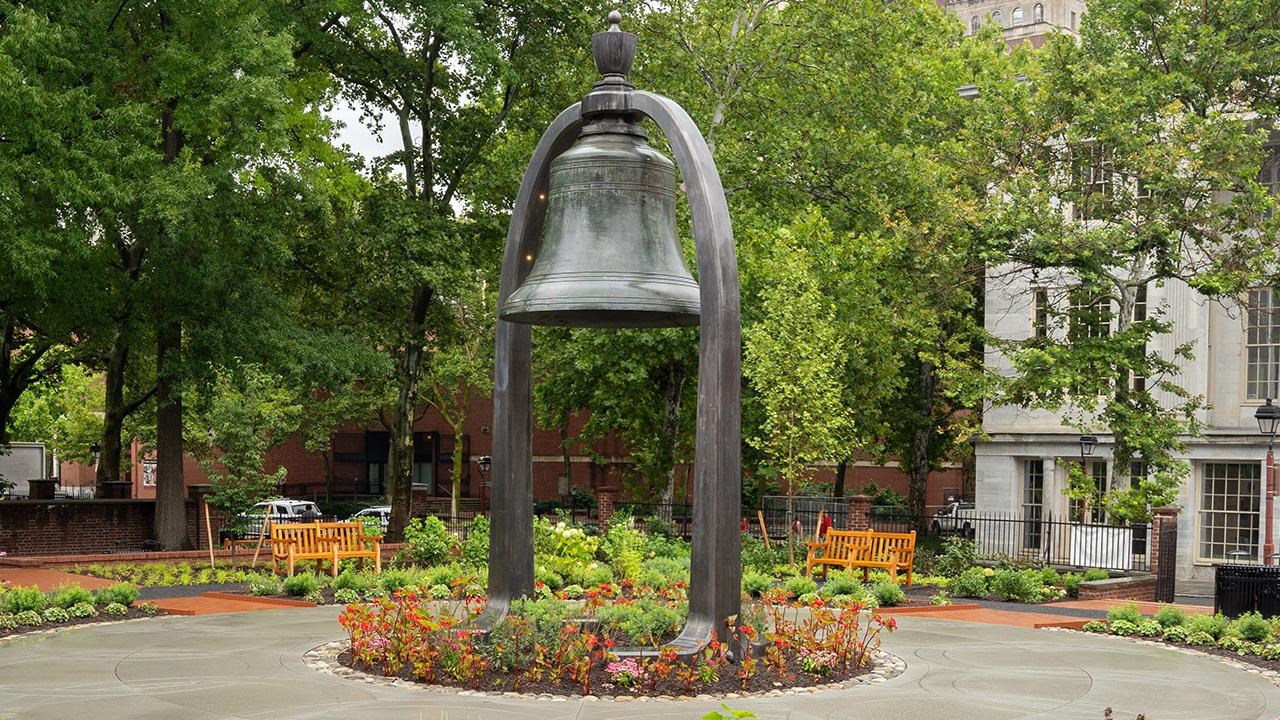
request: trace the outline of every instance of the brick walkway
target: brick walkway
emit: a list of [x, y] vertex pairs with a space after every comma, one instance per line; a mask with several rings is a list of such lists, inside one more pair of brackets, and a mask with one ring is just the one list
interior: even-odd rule
[[[1055, 607], [1068, 608], [1082, 610], [1091, 610], [1105, 612], [1116, 606], [1134, 602], [1141, 613], [1149, 615], [1158, 611], [1164, 604], [1151, 602], [1105, 599], [1103, 600], [1079, 600], [1054, 603]], [[1188, 615], [1197, 614], [1213, 614], [1213, 608], [1209, 605], [1179, 604], [1175, 606]]]
[[951, 620], [1029, 628], [1056, 627], [1065, 627], [1078, 628], [1092, 618], [1042, 613], [992, 609], [970, 604], [952, 606], [944, 606], [933, 608], [882, 608], [878, 612], [885, 615], [899, 615], [941, 620]]
[[87, 576], [37, 568], [23, 567], [0, 567], [0, 581], [7, 581], [14, 586], [36, 586], [43, 591], [53, 591], [66, 584], [77, 584], [86, 589], [93, 590], [104, 588], [113, 584], [113, 581]]

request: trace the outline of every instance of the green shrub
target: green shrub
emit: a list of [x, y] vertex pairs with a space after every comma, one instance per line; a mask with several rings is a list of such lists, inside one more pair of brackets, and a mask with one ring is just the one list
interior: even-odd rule
[[1168, 642], [1185, 642], [1190, 633], [1184, 625], [1174, 625], [1166, 628], [1162, 634], [1162, 639]]
[[949, 594], [945, 590], [934, 594], [930, 598], [931, 604], [935, 606], [948, 606], [952, 604], [952, 600]]
[[1046, 566], [1040, 570], [1042, 584], [1049, 586], [1055, 586], [1061, 583], [1062, 577], [1054, 568]]
[[768, 574], [772, 573], [775, 566], [783, 561], [783, 556], [781, 548], [766, 547], [765, 543], [760, 539], [748, 534], [742, 534], [741, 539], [741, 560], [744, 568]]
[[991, 578], [990, 586], [992, 591], [1003, 600], [1026, 603], [1039, 602], [1042, 598], [1041, 592], [1044, 587], [1040, 571], [1029, 570], [997, 570]]
[[1248, 643], [1240, 637], [1235, 635], [1225, 635], [1217, 640], [1217, 647], [1228, 651], [1235, 652], [1244, 648]]
[[1163, 627], [1155, 620], [1144, 620], [1138, 624], [1138, 635], [1145, 637], [1158, 637], [1162, 635], [1163, 631]]
[[1139, 626], [1137, 623], [1122, 619], [1118, 620], [1110, 621], [1108, 626], [1110, 634], [1121, 636], [1132, 636], [1138, 634], [1139, 630]]
[[1087, 582], [1091, 581], [1104, 580], [1110, 579], [1110, 574], [1104, 570], [1096, 568], [1088, 568], [1083, 575], [1083, 580]]
[[319, 589], [317, 589], [308, 593], [303, 596], [304, 601], [312, 603], [316, 605], [321, 605], [325, 604], [325, 597], [323, 591]]
[[564, 578], [558, 573], [545, 566], [536, 566], [534, 576], [536, 582], [541, 582], [549, 589], [553, 591], [557, 590], [563, 587], [565, 583]]
[[1186, 615], [1180, 609], [1173, 605], [1162, 605], [1153, 616], [1156, 621], [1160, 623], [1162, 627], [1167, 628], [1176, 627], [1185, 624], [1186, 620]]
[[1266, 644], [1258, 648], [1257, 653], [1262, 659], [1273, 661], [1280, 660], [1280, 644]]
[[1105, 622], [1095, 620], [1087, 622], [1081, 627], [1081, 630], [1086, 632], [1101, 633], [1109, 633], [1109, 628]]
[[0, 613], [0, 631], [11, 631], [17, 628], [19, 625], [14, 614], [6, 613]]
[[443, 521], [434, 515], [423, 518], [411, 518], [405, 527], [404, 536], [406, 546], [397, 560], [402, 563], [412, 563], [420, 565], [435, 565], [447, 559], [454, 541]]
[[875, 584], [872, 589], [872, 593], [879, 606], [891, 606], [899, 604], [905, 601], [906, 597], [901, 587], [891, 581], [883, 581]]
[[1272, 630], [1270, 623], [1258, 613], [1250, 612], [1242, 615], [1230, 623], [1231, 632], [1249, 642], [1265, 642], [1271, 640]]
[[798, 597], [810, 593], [815, 592], [817, 588], [817, 583], [811, 578], [799, 575], [787, 579], [784, 586], [791, 595]]
[[32, 627], [44, 624], [44, 619], [40, 612], [33, 610], [24, 610], [14, 615], [15, 621], [18, 625]]
[[958, 597], [972, 597], [979, 598], [984, 597], [988, 594], [987, 577], [983, 568], [972, 567], [964, 571], [952, 579], [950, 589], [953, 596]]
[[772, 579], [769, 575], [748, 569], [743, 571], [742, 580], [742, 591], [754, 597], [758, 597], [772, 586]]
[[415, 577], [414, 574], [407, 569], [401, 568], [387, 570], [383, 573], [378, 582], [380, 587], [390, 594], [403, 588], [413, 586]]
[[614, 579], [613, 571], [609, 566], [597, 563], [591, 563], [576, 570], [572, 578], [573, 583], [585, 587], [596, 587], [603, 584], [612, 583]]
[[128, 606], [118, 603], [111, 603], [104, 607], [104, 611], [108, 616], [121, 617], [128, 615]]
[[976, 565], [979, 561], [978, 545], [975, 541], [954, 537], [946, 539], [934, 565], [934, 572], [940, 575], [948, 577], [955, 577]]
[[319, 578], [313, 574], [309, 573], [301, 573], [284, 579], [282, 585], [284, 592], [290, 596], [301, 597], [312, 593], [318, 590], [321, 585]]
[[334, 602], [340, 604], [350, 604], [359, 602], [359, 593], [352, 588], [344, 587], [335, 590], [333, 596]]
[[583, 587], [575, 584], [564, 586], [561, 591], [567, 599], [571, 599], [575, 600], [581, 598], [585, 595], [585, 591]]
[[449, 586], [441, 584], [437, 584], [426, 589], [427, 596], [433, 599], [446, 599], [451, 597], [452, 591]]
[[1201, 633], [1208, 634], [1213, 641], [1219, 638], [1225, 631], [1227, 624], [1226, 618], [1220, 614], [1213, 615], [1192, 615], [1187, 618], [1185, 625], [1190, 634]]
[[860, 593], [863, 588], [862, 584], [856, 576], [842, 571], [831, 571], [822, 586], [822, 596], [845, 595], [855, 595]]
[[[646, 540], [644, 549], [649, 557], [661, 557], [681, 559], [688, 559], [690, 555], [690, 549], [687, 542], [679, 538], [656, 535], [650, 535]], [[744, 561], [744, 567], [748, 566]]]
[[1143, 621], [1144, 617], [1139, 611], [1135, 603], [1130, 602], [1112, 607], [1107, 614], [1108, 622], [1113, 624], [1118, 621], [1123, 621], [1131, 623], [1135, 625]]
[[138, 599], [138, 588], [131, 583], [121, 582], [112, 585], [97, 592], [95, 598], [95, 604], [102, 605], [117, 603], [129, 606]]
[[1205, 646], [1217, 644], [1215, 639], [1210, 633], [1199, 631], [1188, 633], [1185, 643], [1190, 645]]
[[687, 559], [680, 559], [664, 557], [655, 557], [643, 561], [640, 577], [641, 583], [659, 589], [670, 587], [680, 582], [689, 582], [689, 564]]
[[45, 609], [43, 613], [43, 617], [46, 622], [55, 623], [65, 622], [69, 620], [70, 616], [67, 610], [61, 607], [53, 606]]
[[678, 630], [682, 619], [680, 612], [666, 604], [647, 599], [641, 599], [630, 603], [607, 605], [598, 609], [596, 615], [602, 634], [626, 637], [629, 644], [645, 646], [655, 646], [668, 634]]
[[3, 605], [3, 610], [8, 613], [17, 614], [27, 611], [39, 612], [43, 610], [49, 602], [45, 593], [35, 586], [29, 587], [12, 587], [0, 597], [0, 601]]
[[1078, 597], [1080, 584], [1083, 579], [1081, 575], [1074, 573], [1066, 573], [1061, 576], [1061, 583], [1066, 592], [1069, 597]]
[[155, 602], [144, 602], [139, 605], [137, 609], [146, 615], [151, 616], [156, 614], [160, 611]]
[[82, 602], [94, 602], [94, 596], [92, 592], [77, 585], [63, 585], [56, 591], [51, 596], [49, 600], [50, 605], [64, 610]]
[[250, 579], [247, 584], [249, 594], [257, 596], [269, 596], [278, 595], [283, 593], [283, 588], [279, 579], [273, 576], [261, 576], [259, 577]]
[[462, 561], [467, 565], [475, 567], [487, 565], [489, 558], [490, 536], [490, 522], [487, 516], [480, 515], [472, 519], [468, 526], [466, 539], [461, 543], [461, 553]]
[[344, 570], [332, 581], [331, 586], [335, 591], [342, 590], [350, 590], [359, 593], [377, 585], [379, 581], [377, 577], [371, 574], [355, 570]]
[[72, 617], [79, 618], [90, 618], [98, 616], [98, 612], [94, 605], [89, 603], [80, 603], [67, 610]]

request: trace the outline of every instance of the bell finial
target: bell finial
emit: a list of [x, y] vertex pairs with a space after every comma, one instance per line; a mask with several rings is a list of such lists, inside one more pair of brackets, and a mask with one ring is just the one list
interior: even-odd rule
[[631, 68], [636, 48], [636, 35], [620, 30], [622, 14], [614, 9], [608, 16], [609, 27], [607, 31], [595, 33], [592, 38], [593, 53], [596, 66], [606, 82], [625, 84], [625, 78]]

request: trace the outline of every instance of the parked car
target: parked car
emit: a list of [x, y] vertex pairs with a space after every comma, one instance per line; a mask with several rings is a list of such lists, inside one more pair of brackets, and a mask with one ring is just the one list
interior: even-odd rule
[[937, 535], [958, 535], [972, 540], [975, 536], [976, 514], [975, 504], [971, 502], [954, 502], [944, 507], [937, 512], [931, 522], [931, 533]]
[[350, 520], [357, 521], [361, 521], [365, 518], [375, 518], [379, 521], [381, 529], [384, 533], [387, 529], [391, 512], [391, 506], [375, 506], [363, 509], [351, 516]]
[[321, 519], [322, 515], [317, 505], [310, 501], [279, 498], [257, 503], [248, 510], [237, 517], [235, 522], [221, 532], [222, 539], [252, 539], [261, 534], [263, 517], [267, 516], [271, 522], [302, 522]]

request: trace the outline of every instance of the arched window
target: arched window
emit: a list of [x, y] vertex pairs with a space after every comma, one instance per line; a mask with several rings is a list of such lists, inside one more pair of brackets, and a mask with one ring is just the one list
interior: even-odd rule
[[1001, 12], [997, 10], [992, 13], [991, 16], [992, 21], [999, 25], [1002, 25], [1002, 17]]
[[1033, 12], [1033, 20], [1038, 23], [1044, 21], [1044, 8], [1042, 4], [1038, 3], [1034, 5]]
[[971, 34], [975, 35], [978, 33], [980, 26], [980, 17], [976, 15], [971, 18]]
[[1023, 21], [1024, 15], [1022, 7], [1020, 6], [1014, 8], [1011, 14], [1011, 21], [1014, 26], [1020, 25]]

